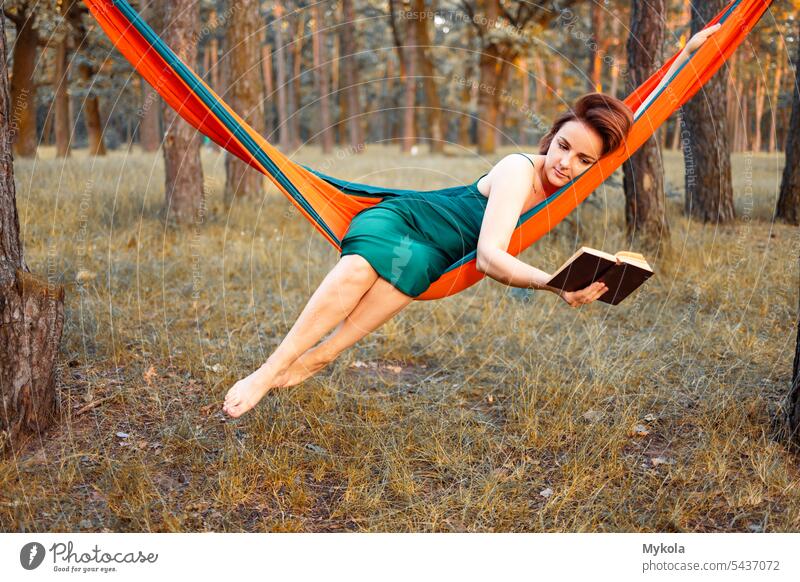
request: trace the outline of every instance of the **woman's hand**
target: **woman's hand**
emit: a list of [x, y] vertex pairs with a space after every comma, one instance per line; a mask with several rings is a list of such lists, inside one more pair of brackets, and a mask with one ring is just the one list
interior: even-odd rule
[[572, 307], [576, 307], [593, 302], [605, 293], [609, 289], [602, 281], [598, 281], [583, 289], [573, 292], [563, 291], [559, 296]]
[[684, 48], [687, 54], [693, 52], [702, 46], [709, 37], [721, 27], [720, 22], [714, 25], [698, 32], [689, 40]]

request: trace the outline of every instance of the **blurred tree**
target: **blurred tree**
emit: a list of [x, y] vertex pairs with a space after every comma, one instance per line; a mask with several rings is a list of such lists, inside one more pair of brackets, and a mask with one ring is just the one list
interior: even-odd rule
[[[22, 243], [20, 237], [13, 168], [11, 106], [8, 84], [8, 69], [3, 65], [0, 69], [0, 322], [0, 401], [0, 452], [15, 451], [22, 446], [24, 439], [31, 434], [38, 435], [55, 420], [57, 407], [54, 364], [58, 355], [64, 320], [64, 288], [53, 280], [45, 280], [31, 274], [24, 260]], [[7, 63], [7, 52], [5, 32], [5, 17], [0, 13], [0, 63]]]
[[36, 122], [37, 84], [35, 78], [36, 61], [38, 53], [39, 36], [37, 19], [48, 18], [53, 10], [52, 0], [41, 2], [34, 0], [3, 0], [2, 7], [5, 17], [15, 24], [16, 36], [13, 46], [13, 58], [11, 82], [11, 110], [12, 142], [15, 155], [22, 157], [35, 157], [37, 148], [37, 126]]
[[[203, 175], [200, 153], [202, 138], [200, 133], [178, 116], [174, 109], [163, 103], [163, 114], [165, 134], [163, 145], [165, 172], [166, 218], [173, 216], [179, 222], [196, 221], [204, 204]], [[198, 58], [197, 43], [199, 24], [199, 7], [196, 0], [174, 0], [160, 5], [161, 19], [164, 29], [163, 39], [183, 61], [194, 67]]]
[[[259, 35], [260, 19], [260, 0], [236, 0], [229, 4], [226, 32], [225, 68], [228, 88], [226, 92], [231, 108], [235, 111], [258, 133], [264, 133], [262, 110], [262, 82], [260, 69], [258, 65], [260, 57]], [[226, 176], [224, 192], [225, 202], [230, 203], [236, 196], [256, 196], [262, 191], [264, 175], [231, 154], [226, 152], [225, 162]]]
[[[139, 76], [140, 95], [141, 103], [139, 111], [139, 135], [142, 149], [147, 152], [154, 152], [160, 147], [162, 138], [161, 121], [160, 111], [162, 106], [160, 97], [153, 87]], [[152, 27], [157, 30], [161, 28], [158, 18], [160, 12], [156, 7], [157, 0], [144, 0], [141, 11], [142, 17], [149, 22]]]
[[[656, 135], [652, 135], [623, 165], [626, 206], [626, 224], [631, 246], [641, 246], [655, 251], [661, 243], [668, 244], [670, 235], [666, 215], [664, 185], [664, 173], [661, 149]], [[663, 64], [662, 49], [664, 36], [665, 0], [633, 0], [632, 5], [630, 35], [627, 43], [629, 76], [627, 90], [631, 92], [648, 78]]]
[[322, 2], [316, 2], [313, 6], [313, 17], [312, 21], [313, 33], [312, 41], [314, 78], [314, 88], [319, 100], [319, 109], [318, 126], [313, 134], [320, 133], [323, 153], [330, 153], [333, 149], [333, 134], [331, 124], [329, 71], [327, 61], [327, 32], [323, 29], [325, 9]]
[[535, 25], [543, 26], [568, 12], [572, 1], [530, 3], [525, 1], [475, 0], [462, 0], [458, 6], [466, 15], [475, 30], [479, 43], [479, 64], [480, 78], [478, 96], [477, 115], [479, 119], [478, 130], [478, 153], [484, 155], [494, 153], [501, 105], [507, 95], [508, 74], [510, 67], [517, 57], [531, 45], [533, 36], [530, 29]]
[[400, 110], [402, 115], [401, 132], [401, 151], [408, 153], [416, 142], [415, 110], [416, 106], [416, 66], [419, 55], [414, 46], [417, 42], [417, 28], [412, 20], [406, 16], [410, 10], [410, 5], [404, 0], [399, 4], [394, 0], [389, 0], [390, 18], [390, 23], [400, 68], [400, 81], [402, 88], [403, 101]]
[[[725, 106], [725, 94], [727, 82], [727, 67], [722, 67], [682, 109], [682, 118], [688, 133], [688, 143], [684, 145], [685, 175], [685, 213], [704, 222], [724, 223], [735, 220], [728, 128]], [[700, 30], [727, 5], [727, 0], [693, 0], [692, 5], [691, 36]]]
[[797, 44], [797, 53], [795, 65], [795, 80], [793, 90], [792, 112], [788, 132], [785, 163], [775, 218], [796, 225], [800, 224], [800, 37]]
[[288, 151], [290, 144], [290, 135], [288, 121], [288, 103], [286, 87], [287, 83], [287, 67], [286, 48], [284, 44], [284, 31], [287, 27], [283, 0], [276, 0], [274, 4], [274, 22], [276, 73], [277, 103], [279, 146], [284, 152]]
[[417, 27], [416, 36], [418, 52], [417, 57], [420, 66], [425, 96], [424, 111], [427, 116], [427, 128], [430, 133], [429, 148], [432, 153], [440, 153], [444, 151], [444, 131], [442, 109], [437, 86], [435, 66], [431, 56], [431, 41], [428, 29], [433, 20], [430, 16], [435, 8], [435, 0], [431, 0], [431, 9], [427, 8], [424, 0], [414, 0], [414, 11], [417, 15], [416, 22]]
[[342, 21], [338, 31], [341, 41], [341, 51], [340, 58], [347, 59], [346, 66], [344, 66], [342, 74], [347, 103], [349, 138], [352, 153], [359, 153], [364, 150], [361, 146], [364, 141], [362, 134], [360, 122], [362, 112], [359, 95], [359, 76], [357, 62], [356, 32], [358, 28], [353, 5], [353, 0], [341, 0]]

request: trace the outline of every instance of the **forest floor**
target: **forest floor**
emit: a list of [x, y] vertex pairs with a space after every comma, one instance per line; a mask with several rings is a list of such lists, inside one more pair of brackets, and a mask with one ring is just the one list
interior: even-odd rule
[[[800, 457], [779, 439], [776, 418], [789, 387], [798, 307], [799, 229], [771, 222], [783, 157], [737, 153], [732, 164], [738, 221], [732, 226], [702, 225], [682, 217], [683, 163], [679, 153], [665, 152], [671, 242], [650, 258], [657, 275], [619, 308], [600, 303], [573, 310], [550, 293], [524, 293], [487, 279], [458, 295], [438, 301], [417, 301], [318, 375], [294, 388], [273, 391], [254, 409], [235, 421], [220, 411], [229, 386], [266, 360], [339, 255], [270, 183], [263, 198], [223, 205], [224, 163], [216, 151], [204, 150], [207, 202], [203, 223], [165, 229], [163, 214], [163, 166], [160, 154], [117, 151], [95, 161], [78, 151], [64, 164], [46, 150], [37, 161], [16, 161], [20, 222], [28, 266], [66, 286], [66, 320], [58, 372], [59, 420], [0, 464], [0, 530], [5, 531], [341, 531], [718, 532], [800, 531]], [[483, 162], [466, 152], [450, 156], [402, 156], [393, 148], [370, 145], [364, 154], [323, 157], [318, 149], [307, 148], [292, 157], [332, 175], [388, 186], [429, 189], [472, 182], [512, 147]], [[519, 257], [550, 273], [582, 244], [612, 252], [626, 248], [619, 172], [565, 222]]]

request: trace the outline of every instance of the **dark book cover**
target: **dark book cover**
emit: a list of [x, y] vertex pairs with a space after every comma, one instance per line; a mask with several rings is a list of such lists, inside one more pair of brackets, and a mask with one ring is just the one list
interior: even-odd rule
[[608, 291], [597, 300], [614, 305], [618, 304], [654, 274], [651, 270], [626, 262], [617, 263], [615, 259], [610, 259], [611, 255], [599, 256], [581, 248], [550, 280], [547, 285], [571, 292], [584, 289], [596, 281], [603, 281], [608, 287]]

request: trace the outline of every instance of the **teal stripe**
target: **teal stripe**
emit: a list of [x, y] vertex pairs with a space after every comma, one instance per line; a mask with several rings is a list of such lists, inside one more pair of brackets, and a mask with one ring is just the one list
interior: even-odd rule
[[248, 151], [271, 173], [337, 244], [341, 244], [340, 240], [327, 225], [318, 213], [244, 129], [198, 79], [194, 73], [186, 66], [129, 4], [126, 0], [113, 0], [113, 3], [135, 28], [153, 47], [158, 53], [172, 68], [215, 115], [242, 143]]

